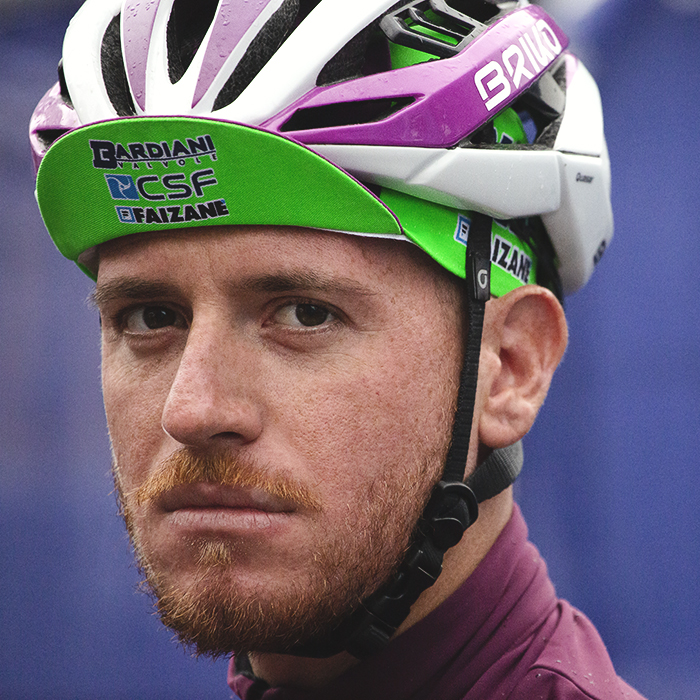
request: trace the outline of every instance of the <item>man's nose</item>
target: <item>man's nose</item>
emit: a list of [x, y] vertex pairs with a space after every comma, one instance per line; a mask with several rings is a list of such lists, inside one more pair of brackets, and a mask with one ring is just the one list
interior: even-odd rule
[[194, 447], [206, 447], [222, 441], [236, 441], [242, 445], [255, 440], [263, 430], [260, 410], [252, 396], [254, 380], [256, 373], [253, 351], [245, 342], [237, 341], [229, 327], [225, 329], [212, 324], [193, 324], [163, 409], [162, 426], [166, 433], [183, 445]]

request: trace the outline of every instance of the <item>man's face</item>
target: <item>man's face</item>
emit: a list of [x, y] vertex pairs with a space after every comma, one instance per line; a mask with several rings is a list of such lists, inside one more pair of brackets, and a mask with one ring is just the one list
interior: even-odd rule
[[355, 607], [393, 572], [409, 543], [411, 532], [442, 466], [448, 445], [461, 358], [461, 312], [455, 285], [447, 275], [410, 244], [298, 229], [249, 227], [136, 236], [102, 245], [96, 297], [102, 318], [104, 400], [113, 447], [117, 486], [140, 564], [158, 599], [162, 619], [200, 652], [262, 651], [279, 652], [318, 633]]

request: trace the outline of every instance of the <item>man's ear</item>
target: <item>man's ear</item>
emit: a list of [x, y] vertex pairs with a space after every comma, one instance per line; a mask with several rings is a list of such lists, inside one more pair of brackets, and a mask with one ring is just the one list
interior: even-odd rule
[[483, 445], [494, 448], [507, 446], [522, 438], [530, 429], [547, 394], [553, 374], [566, 350], [568, 334], [564, 312], [556, 297], [548, 290], [535, 285], [528, 285], [517, 289], [500, 298], [490, 300], [486, 306], [482, 352], [483, 377], [480, 371], [482, 410], [479, 419], [479, 439]]

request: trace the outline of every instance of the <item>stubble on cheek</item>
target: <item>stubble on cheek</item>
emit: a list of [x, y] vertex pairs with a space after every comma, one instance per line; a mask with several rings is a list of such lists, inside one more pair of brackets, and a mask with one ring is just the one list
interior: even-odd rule
[[[429, 395], [423, 397], [433, 410], [414, 410], [416, 388], [404, 389], [401, 401], [394, 395], [386, 397], [387, 411], [374, 411], [387, 430], [378, 429], [375, 420], [362, 427], [348, 425], [346, 449], [360, 460], [359, 476], [347, 477], [353, 461], [345, 455], [337, 463], [324, 466], [331, 481], [355, 487], [347, 496], [344, 513], [338, 504], [329, 520], [324, 515], [321, 502], [306, 501], [308, 506], [318, 505], [319, 511], [304, 524], [308, 535], [304, 550], [294, 553], [299, 563], [293, 575], [279, 576], [280, 568], [270, 569], [259, 558], [260, 575], [255, 586], [240, 574], [241, 562], [245, 560], [245, 544], [231, 538], [201, 538], [180, 543], [191, 551], [192, 575], [173, 575], [174, 564], [153, 543], [143, 514], [154, 497], [183, 479], [218, 481], [240, 476], [223, 476], [210, 464], [190, 467], [176, 462], [160, 465], [153, 478], [123, 487], [119, 465], [115, 465], [115, 479], [125, 521], [145, 582], [144, 587], [153, 593], [163, 623], [175, 631], [181, 642], [197, 653], [216, 657], [234, 652], [284, 653], [292, 647], [323, 635], [349, 614], [397, 570], [411, 542], [412, 533], [432, 489], [441, 474], [449, 442], [450, 412], [444, 409], [456, 394], [455, 386], [437, 382], [423, 387]], [[250, 485], [265, 488], [265, 465], [252, 465]], [[297, 491], [292, 498], [304, 503], [304, 495]], [[231, 472], [240, 472], [241, 461]], [[277, 579], [269, 575], [271, 570], [278, 572]], [[294, 492], [285, 486], [287, 498]], [[390, 406], [394, 415], [386, 415]]]
[[146, 488], [126, 495], [121, 487], [119, 465], [113, 468], [122, 512], [144, 580], [144, 589], [153, 595], [163, 623], [175, 631], [180, 641], [196, 653], [215, 657], [245, 651], [282, 653], [293, 646], [322, 635], [350, 613], [395, 571], [410, 544], [412, 531], [441, 467], [444, 449], [435, 454], [382, 470], [348, 506], [345, 521], [330, 529], [320, 516], [313, 528], [313, 549], [299, 555], [306, 560], [303, 575], [270, 582], [264, 576], [254, 589], [238, 582], [237, 566], [245, 552], [236, 540], [201, 538], [186, 543], [197, 555], [195, 570], [185, 585], [168, 573], [168, 563], [161, 561], [161, 553], [151, 550], [136, 514], [136, 494], [144, 495]]

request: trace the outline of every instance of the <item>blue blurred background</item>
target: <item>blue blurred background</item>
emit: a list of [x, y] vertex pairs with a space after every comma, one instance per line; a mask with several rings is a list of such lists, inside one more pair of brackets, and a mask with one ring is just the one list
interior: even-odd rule
[[[700, 196], [698, 120], [700, 105], [700, 0], [550, 0], [544, 3], [572, 36], [576, 48], [599, 82], [606, 111], [606, 130], [613, 164], [616, 237], [589, 286], [567, 302], [572, 341], [542, 414], [526, 443], [526, 468], [515, 490], [535, 541], [545, 555], [558, 591], [589, 615], [600, 630], [620, 674], [650, 698], [669, 700], [700, 698], [700, 473], [698, 455], [700, 372]], [[152, 613], [150, 601], [136, 590], [137, 576], [111, 491], [108, 444], [99, 388], [98, 319], [85, 303], [92, 284], [57, 253], [45, 232], [33, 199], [33, 176], [25, 132], [33, 107], [55, 80], [63, 33], [79, 1], [0, 0], [0, 557], [0, 698], [11, 700], [50, 698], [54, 700], [229, 698], [224, 662], [196, 661], [174, 644]]]

